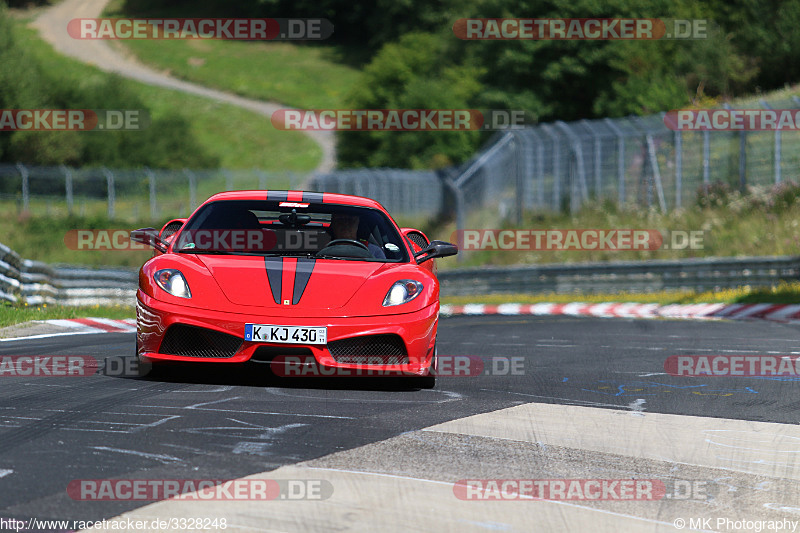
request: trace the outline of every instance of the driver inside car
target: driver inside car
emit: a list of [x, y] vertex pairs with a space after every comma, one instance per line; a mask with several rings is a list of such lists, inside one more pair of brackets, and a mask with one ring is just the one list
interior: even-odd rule
[[386, 259], [385, 254], [381, 248], [365, 239], [358, 239], [359, 216], [339, 213], [334, 213], [331, 218], [331, 223], [329, 229], [333, 239], [344, 239], [355, 240], [367, 246], [368, 249], [373, 258], [382, 259]]

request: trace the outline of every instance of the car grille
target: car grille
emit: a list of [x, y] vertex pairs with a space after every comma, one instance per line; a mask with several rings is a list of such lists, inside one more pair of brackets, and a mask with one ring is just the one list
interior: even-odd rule
[[394, 334], [382, 334], [348, 338], [331, 342], [327, 346], [329, 351], [336, 362], [341, 363], [373, 365], [384, 365], [407, 364], [408, 360], [406, 347], [401, 337]]
[[410, 232], [406, 235], [411, 241], [422, 249], [428, 246], [428, 242], [424, 236], [424, 235], [418, 232]]
[[231, 357], [235, 355], [242, 343], [242, 339], [236, 336], [199, 327], [177, 324], [169, 327], [161, 344], [159, 353], [170, 355], [174, 355], [190, 357], [225, 358]]
[[162, 231], [160, 238], [163, 240], [171, 236], [177, 232], [184, 224], [183, 222], [176, 221], [168, 224]]

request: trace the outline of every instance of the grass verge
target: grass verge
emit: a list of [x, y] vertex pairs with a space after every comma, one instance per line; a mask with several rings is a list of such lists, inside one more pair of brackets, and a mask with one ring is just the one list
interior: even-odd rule
[[5, 327], [25, 322], [36, 320], [63, 319], [93, 317], [117, 319], [135, 318], [135, 309], [131, 306], [95, 306], [77, 307], [52, 305], [32, 306], [24, 305], [20, 306], [0, 304], [0, 327]]
[[[570, 263], [654, 260], [663, 260], [708, 257], [734, 257], [796, 255], [800, 249], [800, 201], [779, 209], [757, 208], [736, 204], [733, 200], [730, 205], [711, 208], [690, 207], [667, 213], [634, 207], [623, 210], [608, 202], [583, 209], [575, 215], [552, 213], [526, 216], [520, 226], [493, 220], [490, 213], [476, 214], [467, 229], [556, 230], [571, 230], [592, 229], [609, 231], [614, 230], [658, 230], [665, 238], [663, 246], [655, 250], [593, 250], [565, 249], [530, 250], [505, 250], [488, 243], [493, 249], [460, 252], [461, 260], [446, 259], [438, 263], [441, 269], [448, 269], [489, 265], [503, 266], [525, 264]], [[450, 222], [427, 229], [429, 238], [456, 242], [455, 223]], [[683, 237], [692, 232], [699, 232], [699, 248], [690, 247]]]

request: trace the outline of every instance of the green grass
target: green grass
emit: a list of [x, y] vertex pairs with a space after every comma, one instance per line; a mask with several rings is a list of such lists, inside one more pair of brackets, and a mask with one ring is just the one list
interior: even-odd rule
[[[119, 43], [144, 63], [182, 79], [256, 99], [275, 101], [289, 106], [303, 108], [342, 108], [344, 98], [358, 79], [359, 71], [338, 61], [336, 48], [293, 44], [286, 42], [248, 42], [217, 40], [127, 40]], [[103, 16], [124, 16], [118, 3], [113, 3]]]
[[[111, 221], [102, 216], [92, 216], [84, 217], [78, 216], [57, 218], [16, 216], [8, 214], [0, 219], [0, 241], [18, 253], [22, 258], [54, 263], [78, 264], [92, 266], [100, 266], [139, 267], [152, 256], [152, 250], [71, 250], [65, 243], [65, 234], [72, 229], [122, 229], [129, 230], [153, 225], [147, 221], [129, 222]], [[167, 219], [156, 225], [160, 228]]]
[[135, 318], [135, 309], [131, 306], [98, 306], [74, 307], [49, 305], [35, 306], [16, 306], [0, 304], [0, 327], [4, 327], [25, 322], [36, 320], [81, 318], [90, 317], [117, 319]]
[[582, 294], [503, 294], [441, 297], [441, 303], [450, 305], [479, 304], [497, 305], [507, 303], [531, 304], [542, 303], [570, 303], [574, 302], [593, 303], [641, 303], [665, 305], [674, 304], [718, 303], [732, 304], [737, 303], [756, 303], [795, 304], [800, 303], [800, 282], [787, 283], [783, 282], [777, 286], [765, 288], [753, 288], [748, 286], [714, 292], [672, 291], [663, 291], [650, 293]]
[[[487, 228], [533, 230], [556, 229], [650, 229], [669, 232], [682, 231], [702, 231], [702, 249], [658, 249], [653, 251], [611, 250], [485, 250], [460, 252], [463, 260], [445, 259], [438, 264], [444, 269], [489, 265], [498, 265], [655, 260], [715, 257], [796, 255], [800, 249], [800, 205], [795, 204], [780, 213], [748, 208], [734, 203], [730, 206], [711, 209], [692, 207], [663, 214], [655, 210], [633, 208], [620, 212], [611, 204], [587, 207], [574, 216], [562, 214], [527, 215], [520, 226], [496, 221], [489, 210], [471, 215], [467, 228]], [[427, 228], [430, 239], [455, 240], [455, 223], [448, 223]]]
[[[269, 118], [229, 105], [171, 90], [151, 86], [125, 79], [120, 82], [140, 97], [147, 105], [152, 118], [156, 119], [178, 110], [187, 118], [196, 137], [206, 153], [219, 156], [221, 168], [241, 169], [258, 168], [265, 170], [288, 170], [306, 172], [314, 169], [321, 159], [322, 152], [318, 145], [302, 133], [277, 130], [271, 125]], [[96, 68], [59, 54], [47, 43], [40, 39], [36, 30], [18, 25], [18, 36], [21, 43], [28, 48], [42, 68], [62, 83], [74, 86], [96, 83], [110, 75]], [[86, 135], [102, 133], [92, 132]]]
[[[666, 214], [643, 210], [615, 211], [610, 207], [585, 209], [575, 216], [553, 214], [527, 217], [520, 229], [578, 229], [582, 228], [617, 229], [623, 228], [692, 231], [703, 231], [703, 250], [660, 249], [655, 251], [523, 251], [505, 250], [462, 252], [464, 259], [460, 264], [454, 256], [436, 261], [440, 269], [496, 265], [623, 261], [707, 257], [796, 255], [800, 249], [800, 202], [780, 212], [766, 212], [762, 210], [740, 210], [736, 207], [708, 209], [693, 208]], [[51, 216], [26, 216], [17, 214], [18, 206], [8, 201], [0, 202], [0, 209], [7, 215], [0, 218], [0, 241], [27, 258], [53, 262], [137, 266], [142, 262], [135, 252], [122, 251], [92, 252], [68, 250], [63, 243], [64, 233], [70, 229], [119, 229], [151, 226], [160, 227], [169, 219], [183, 212], [188, 203], [163, 206], [162, 212], [165, 216], [158, 220], [150, 221], [147, 200], [123, 199], [117, 205], [117, 220], [110, 220], [105, 216], [106, 206], [104, 201], [90, 202], [83, 212], [76, 202], [76, 216], [69, 217], [64, 214], [64, 207], [57, 202], [50, 206]], [[420, 227], [432, 239], [452, 240], [454, 223], [426, 227], [426, 221], [402, 219], [401, 224]], [[475, 228], [492, 227], [492, 222], [476, 222], [468, 227]], [[46, 205], [31, 205], [34, 213], [47, 212]], [[198, 194], [199, 201], [206, 198]]]

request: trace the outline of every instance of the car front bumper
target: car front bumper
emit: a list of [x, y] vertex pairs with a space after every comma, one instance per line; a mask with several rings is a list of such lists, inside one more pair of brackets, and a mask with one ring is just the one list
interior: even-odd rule
[[[326, 318], [280, 317], [250, 313], [234, 313], [185, 307], [160, 301], [139, 290], [137, 296], [137, 334], [138, 356], [145, 362], [176, 361], [206, 363], [241, 363], [251, 360], [261, 347], [273, 347], [273, 352], [280, 353], [280, 349], [287, 348], [287, 353], [295, 353], [297, 348], [306, 349], [313, 357], [313, 362], [321, 368], [339, 368], [339, 372], [324, 372], [317, 374], [303, 371], [302, 375], [426, 375], [430, 366], [434, 352], [439, 306], [437, 302], [415, 312], [374, 316], [334, 316]], [[373, 335], [396, 335], [401, 338], [406, 350], [407, 360], [400, 364], [373, 364], [380, 358], [367, 355], [368, 365], [337, 361], [328, 348], [332, 342]], [[202, 353], [187, 356], [160, 352], [168, 328], [175, 325], [189, 326], [214, 333], [237, 337], [241, 344], [228, 356], [204, 357]], [[327, 327], [327, 345], [278, 343], [244, 341], [244, 331], [246, 323]], [[296, 373], [299, 365], [307, 367], [311, 357], [296, 357], [287, 355], [284, 360], [279, 356], [273, 363], [273, 368], [285, 360]]]

